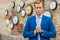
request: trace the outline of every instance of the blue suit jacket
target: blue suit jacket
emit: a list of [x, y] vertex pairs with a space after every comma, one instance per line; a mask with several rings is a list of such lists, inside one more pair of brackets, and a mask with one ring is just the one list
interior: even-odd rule
[[[40, 40], [50, 40], [50, 38], [55, 38], [56, 36], [56, 31], [53, 23], [51, 18], [48, 17], [43, 15], [42, 18], [41, 24], [41, 28], [43, 31], [44, 32], [40, 34]], [[34, 31], [36, 28], [36, 16], [32, 16], [28, 18], [26, 22], [25, 29], [24, 27], [23, 35], [25, 38], [29, 38], [29, 40], [38, 40], [38, 34], [34, 35]]]

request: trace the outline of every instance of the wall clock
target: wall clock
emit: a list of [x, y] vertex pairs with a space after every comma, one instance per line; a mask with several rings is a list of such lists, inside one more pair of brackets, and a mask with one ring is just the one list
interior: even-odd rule
[[6, 22], [6, 25], [9, 25], [10, 22], [7, 18], [5, 22]]
[[26, 2], [22, 1], [20, 3], [20, 7], [24, 7], [25, 3]]
[[25, 10], [22, 10], [21, 12], [21, 16], [24, 17], [26, 13]]
[[43, 14], [44, 15], [48, 17], [51, 17], [51, 15], [50, 11], [44, 11]]
[[11, 8], [14, 8], [15, 6], [15, 2], [13, 0], [10, 5]]
[[50, 3], [49, 7], [51, 8], [49, 9], [55, 10], [56, 9], [58, 4], [57, 3], [55, 0], [52, 0]]
[[17, 8], [17, 12], [20, 12], [21, 11], [21, 7], [19, 5]]
[[32, 14], [33, 10], [33, 7], [31, 5], [27, 5], [26, 9], [26, 13], [28, 16]]
[[14, 26], [13, 23], [10, 23], [8, 26], [9, 29], [13, 29]]
[[19, 2], [20, 2], [24, 0], [19, 0]]
[[5, 17], [10, 20], [11, 18], [11, 14], [9, 14]]
[[8, 14], [8, 10], [4, 10], [6, 11], [4, 13], [6, 17]]
[[20, 21], [19, 20], [18, 16], [14, 16], [13, 19], [13, 24], [16, 24]]

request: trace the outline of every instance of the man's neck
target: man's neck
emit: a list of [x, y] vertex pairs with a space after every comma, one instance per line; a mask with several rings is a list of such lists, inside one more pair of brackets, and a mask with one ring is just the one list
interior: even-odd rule
[[42, 17], [42, 13], [41, 15], [37, 15], [36, 13], [36, 17]]
[[43, 14], [38, 15], [38, 14], [35, 15], [40, 16]]

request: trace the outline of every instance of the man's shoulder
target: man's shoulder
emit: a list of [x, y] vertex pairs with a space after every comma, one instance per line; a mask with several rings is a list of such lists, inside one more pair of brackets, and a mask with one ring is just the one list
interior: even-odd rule
[[28, 17], [28, 19], [31, 19], [35, 17], [35, 15], [33, 16]]
[[35, 18], [35, 14], [34, 16], [30, 16], [26, 19], [29, 20], [33, 20]]
[[50, 17], [43, 15], [45, 18], [52, 18]]
[[48, 20], [52, 20], [52, 18], [47, 16], [43, 15], [44, 19]]

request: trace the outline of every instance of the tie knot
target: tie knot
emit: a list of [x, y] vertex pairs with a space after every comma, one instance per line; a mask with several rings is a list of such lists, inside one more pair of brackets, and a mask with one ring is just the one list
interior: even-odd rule
[[39, 16], [36, 18], [40, 19], [42, 17]]

